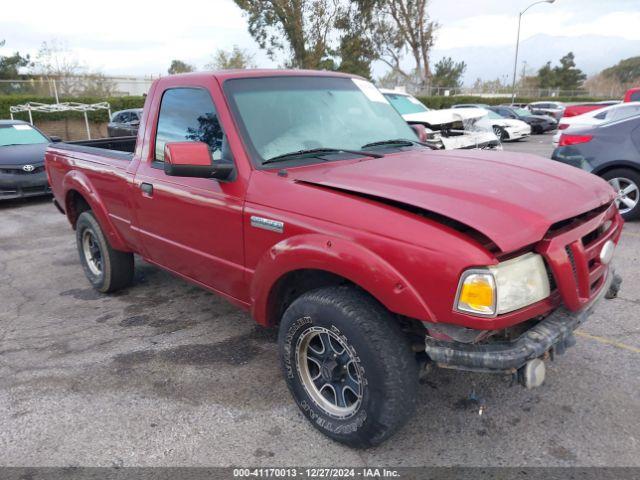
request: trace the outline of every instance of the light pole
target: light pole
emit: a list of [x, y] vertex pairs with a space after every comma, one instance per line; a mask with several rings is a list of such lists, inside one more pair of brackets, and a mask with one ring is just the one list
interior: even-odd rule
[[516, 75], [518, 56], [521, 21], [523, 15], [527, 10], [535, 5], [542, 3], [553, 3], [557, 0], [541, 0], [535, 2], [531, 4], [519, 13], [518, 22], [517, 38], [516, 45], [514, 65], [513, 74], [512, 93], [512, 97], [511, 102], [513, 104], [515, 100], [515, 93]]

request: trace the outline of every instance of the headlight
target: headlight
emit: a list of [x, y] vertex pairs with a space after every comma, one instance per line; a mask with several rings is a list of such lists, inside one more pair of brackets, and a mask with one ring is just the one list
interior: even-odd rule
[[484, 269], [472, 269], [464, 272], [459, 283], [455, 306], [456, 310], [481, 316], [493, 316], [510, 312], [534, 303], [548, 297], [550, 293], [549, 281], [543, 259], [539, 254], [529, 253]]

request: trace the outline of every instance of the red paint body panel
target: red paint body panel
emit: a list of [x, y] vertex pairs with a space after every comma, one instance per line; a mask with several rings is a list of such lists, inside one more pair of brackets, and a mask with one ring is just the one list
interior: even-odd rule
[[[272, 289], [283, 276], [300, 269], [318, 269], [336, 274], [360, 286], [396, 314], [431, 322], [444, 322], [483, 330], [504, 328], [547, 313], [562, 304], [579, 310], [589, 298], [584, 279], [599, 281], [606, 269], [591, 262], [599, 245], [610, 238], [617, 242], [623, 224], [615, 208], [603, 212], [602, 207], [611, 204], [615, 194], [605, 181], [569, 166], [527, 155], [476, 151], [433, 152], [425, 149], [386, 154], [385, 158], [346, 160], [289, 169], [287, 176], [253, 167], [220, 86], [226, 79], [285, 75], [348, 76], [329, 72], [241, 70], [208, 74], [200, 73], [161, 78], [153, 84], [146, 101], [132, 161], [51, 146], [46, 155], [46, 165], [54, 195], [73, 220], [70, 201], [72, 190], [83, 196], [91, 206], [114, 248], [138, 253], [146, 259], [251, 310], [257, 322], [267, 325], [277, 320], [269, 317]], [[228, 181], [167, 176], [154, 160], [155, 134], [161, 98], [165, 90], [181, 86], [201, 88], [209, 91], [235, 163], [235, 175]], [[533, 248], [545, 256], [559, 287], [549, 299], [497, 318], [482, 318], [453, 311], [457, 283], [464, 269], [497, 264], [500, 257]], [[596, 209], [601, 213], [580, 222], [575, 229], [548, 234], [551, 225]], [[577, 242], [604, 221], [612, 222], [605, 239], [581, 247]], [[578, 268], [580, 281], [568, 276], [567, 244], [585, 264]], [[282, 231], [259, 228], [252, 224], [252, 216], [282, 223]], [[481, 244], [483, 238], [465, 233], [468, 228], [487, 237], [500, 251]], [[153, 185], [152, 195], [141, 191], [142, 183]], [[199, 148], [184, 143], [175, 148]]]
[[635, 87], [630, 89], [625, 93], [624, 102], [640, 101], [640, 87]]
[[211, 157], [207, 144], [200, 142], [173, 142], [165, 145], [164, 156], [164, 161], [170, 163], [173, 165], [184, 165], [207, 166], [211, 166]]

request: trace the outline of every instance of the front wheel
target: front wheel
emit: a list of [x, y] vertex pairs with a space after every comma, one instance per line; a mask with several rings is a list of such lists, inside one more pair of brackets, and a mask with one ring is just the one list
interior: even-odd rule
[[76, 242], [81, 262], [87, 278], [95, 289], [103, 293], [114, 292], [127, 286], [132, 282], [134, 271], [134, 259], [132, 253], [113, 250], [94, 215], [89, 211], [85, 211], [78, 218], [76, 225]]
[[504, 141], [508, 139], [509, 138], [508, 134], [504, 129], [504, 128], [497, 126], [493, 126], [493, 131], [496, 136], [500, 141]]
[[418, 382], [418, 366], [408, 340], [401, 330], [396, 320], [377, 301], [357, 289], [348, 287], [330, 287], [309, 292], [296, 299], [283, 315], [279, 333], [279, 348], [286, 382], [299, 407], [314, 427], [333, 439], [353, 447], [362, 448], [380, 444], [402, 426], [411, 415], [415, 407]]
[[640, 174], [630, 169], [615, 169], [607, 172], [602, 176], [615, 190], [617, 194], [616, 201], [620, 213], [625, 220], [634, 220], [640, 218]]

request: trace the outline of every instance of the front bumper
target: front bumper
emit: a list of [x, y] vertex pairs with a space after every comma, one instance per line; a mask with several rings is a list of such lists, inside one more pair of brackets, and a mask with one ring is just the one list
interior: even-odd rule
[[19, 198], [50, 194], [51, 190], [48, 183], [45, 171], [40, 171], [32, 174], [14, 174], [0, 173], [0, 200]]
[[590, 304], [581, 311], [574, 313], [570, 312], [564, 308], [559, 308], [515, 340], [510, 342], [501, 342], [474, 344], [441, 341], [430, 337], [425, 339], [425, 350], [430, 359], [440, 366], [465, 370], [504, 372], [513, 372], [521, 367], [528, 361], [542, 356], [555, 346], [567, 346], [574, 330], [585, 321], [591, 315], [596, 304], [604, 297], [611, 298], [615, 297], [622, 281], [620, 276], [616, 275], [613, 269], [610, 269], [600, 291]]
[[522, 128], [506, 127], [505, 129], [508, 135], [508, 140], [515, 140], [527, 137], [531, 134], [531, 129], [528, 125], [527, 128]]

